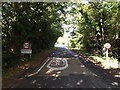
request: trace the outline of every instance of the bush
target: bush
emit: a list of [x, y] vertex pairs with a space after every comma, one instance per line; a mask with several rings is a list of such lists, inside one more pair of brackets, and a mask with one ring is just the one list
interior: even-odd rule
[[3, 52], [2, 57], [2, 66], [3, 70], [9, 69], [10, 68], [14, 66], [18, 63], [19, 63], [20, 60], [17, 58], [20, 58], [20, 55], [10, 52]]

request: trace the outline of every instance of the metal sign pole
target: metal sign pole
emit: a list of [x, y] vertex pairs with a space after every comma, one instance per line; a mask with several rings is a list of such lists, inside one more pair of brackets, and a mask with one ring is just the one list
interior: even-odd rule
[[111, 47], [111, 44], [109, 43], [107, 43], [103, 46], [107, 49], [106, 52], [106, 60], [109, 64], [108, 55], [108, 49], [112, 48]]
[[106, 51], [106, 60], [108, 63], [108, 48]]

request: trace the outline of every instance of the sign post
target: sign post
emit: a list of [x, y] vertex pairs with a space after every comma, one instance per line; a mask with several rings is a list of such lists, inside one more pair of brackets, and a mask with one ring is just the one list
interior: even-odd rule
[[108, 49], [112, 48], [111, 47], [111, 44], [110, 43], [106, 43], [104, 46], [106, 49], [106, 61], [108, 62], [109, 61], [108, 58]]
[[24, 55], [25, 54], [29, 54], [31, 59], [32, 50], [31, 47], [31, 43], [25, 42], [23, 45], [23, 49], [21, 49], [21, 53]]
[[106, 51], [106, 61], [108, 62], [109, 61], [108, 58], [108, 48]]

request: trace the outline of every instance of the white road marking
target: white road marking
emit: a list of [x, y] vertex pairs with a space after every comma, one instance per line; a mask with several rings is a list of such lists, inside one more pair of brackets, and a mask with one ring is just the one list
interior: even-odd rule
[[38, 71], [34, 73], [26, 76], [26, 77], [30, 77], [39, 73], [46, 64], [50, 59], [49, 57], [46, 62], [37, 70]]
[[[68, 67], [68, 63], [66, 59], [67, 58], [54, 58], [48, 63], [47, 67], [53, 70], [63, 70], [67, 68]], [[60, 65], [60, 60], [64, 63], [62, 64], [66, 66], [60, 67], [50, 66], [51, 64], [52, 66], [52, 61], [53, 63], [54, 61], [56, 66], [59, 65]]]

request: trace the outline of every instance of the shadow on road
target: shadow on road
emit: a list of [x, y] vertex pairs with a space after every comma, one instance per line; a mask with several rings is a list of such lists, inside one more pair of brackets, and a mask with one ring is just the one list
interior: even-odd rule
[[[18, 86], [16, 83], [15, 87], [11, 87], [13, 88], [17, 87], [18, 88], [116, 88], [117, 85], [119, 85], [115, 82], [109, 84], [111, 85], [106, 86], [104, 83], [102, 84], [98, 82], [94, 82], [99, 78], [96, 77], [84, 75], [85, 74], [79, 75], [71, 74], [67, 76], [56, 76], [58, 77], [52, 76], [35, 76], [31, 78], [26, 78], [22, 80], [19, 81]], [[96, 83], [95, 85], [93, 84]], [[110, 87], [111, 86], [113, 87]]]

